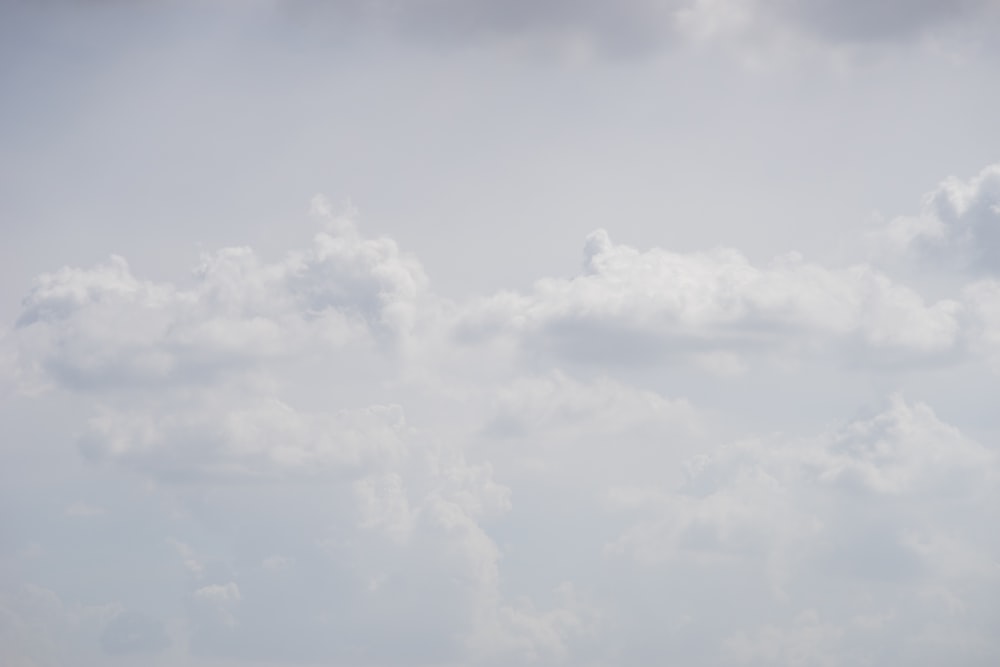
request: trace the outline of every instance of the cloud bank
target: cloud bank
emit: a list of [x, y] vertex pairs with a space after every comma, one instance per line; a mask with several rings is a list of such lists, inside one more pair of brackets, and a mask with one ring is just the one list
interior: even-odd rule
[[[829, 664], [993, 665], [1000, 655], [995, 633], [1000, 585], [998, 537], [1000, 461], [988, 427], [955, 423], [911, 391], [889, 391], [878, 404], [853, 395], [862, 384], [905, 385], [908, 378], [947, 373], [994, 382], [1000, 346], [1000, 294], [990, 242], [996, 226], [997, 166], [967, 181], [948, 180], [927, 199], [919, 216], [896, 218], [874, 233], [884, 252], [871, 262], [831, 267], [791, 253], [759, 265], [731, 247], [695, 252], [632, 248], [599, 229], [587, 237], [578, 275], [541, 277], [529, 288], [455, 300], [436, 293], [421, 263], [390, 238], [368, 238], [352, 218], [335, 215], [321, 198], [312, 207], [322, 229], [308, 246], [268, 262], [246, 246], [205, 253], [187, 282], [150, 281], [120, 256], [89, 268], [64, 267], [39, 276], [4, 342], [29, 401], [74, 407], [83, 419], [53, 426], [68, 436], [16, 445], [71, 458], [92, 476], [53, 490], [57, 513], [32, 505], [35, 520], [56, 522], [37, 544], [4, 543], [3, 559], [22, 575], [0, 591], [4, 664], [61, 664], [73, 645], [79, 664], [232, 664], [611, 665], [615, 664], [768, 665]], [[835, 379], [854, 416], [820, 405], [823, 422], [806, 429], [747, 431], [758, 405], [820, 401], [813, 372]], [[63, 579], [34, 584], [48, 558], [75, 547], [107, 551], [78, 572], [107, 586], [85, 590]], [[929, 297], [884, 259], [890, 251], [948, 273], [954, 292]], [[132, 571], [140, 586], [122, 587], [120, 571]], [[678, 391], [703, 386], [699, 401]], [[794, 378], [793, 396], [778, 380]]]

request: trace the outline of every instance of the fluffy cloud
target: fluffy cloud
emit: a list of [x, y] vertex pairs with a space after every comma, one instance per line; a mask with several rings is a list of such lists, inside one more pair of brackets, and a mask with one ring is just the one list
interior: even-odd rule
[[995, 164], [987, 167], [971, 179], [963, 180], [953, 177], [947, 179], [925, 197], [920, 215], [895, 218], [872, 234], [873, 241], [885, 252], [906, 254], [927, 266], [940, 269], [958, 269], [977, 275], [1000, 275], [1000, 165]]
[[676, 486], [611, 488], [608, 506], [640, 518], [606, 547], [610, 557], [629, 557], [653, 569], [663, 562], [676, 569], [727, 576], [727, 572], [755, 573], [771, 585], [762, 599], [748, 605], [768, 621], [749, 632], [745, 605], [735, 618], [720, 617], [718, 629], [737, 623], [724, 643], [726, 664], [815, 664], [820, 658], [832, 664], [859, 664], [879, 659], [871, 628], [895, 637], [893, 648], [881, 658], [917, 660], [918, 665], [959, 658], [965, 664], [987, 664], [997, 649], [978, 643], [924, 642], [924, 628], [932, 628], [944, 637], [987, 626], [995, 612], [983, 589], [997, 591], [1000, 578], [992, 555], [998, 546], [996, 538], [981, 531], [1000, 502], [996, 489], [1000, 466], [995, 452], [975, 442], [939, 419], [927, 406], [893, 398], [885, 410], [815, 438], [798, 440], [780, 437], [736, 443], [688, 460], [686, 481]]
[[600, 230], [587, 237], [584, 273], [572, 279], [541, 279], [529, 294], [502, 293], [476, 305], [456, 327], [459, 340], [477, 341], [501, 333], [516, 336], [527, 351], [586, 364], [635, 364], [670, 358], [712, 359], [711, 354], [777, 350], [783, 355], [800, 352], [826, 352], [833, 348], [875, 364], [937, 360], [954, 353], [959, 343], [959, 303], [948, 299], [929, 304], [916, 292], [863, 265], [833, 271], [790, 254], [764, 268], [754, 266], [736, 250], [721, 249], [706, 253], [680, 254], [656, 248], [644, 252], [611, 242], [606, 232]]
[[[123, 660], [215, 665], [213, 661], [271, 661], [277, 664], [658, 664], [690, 665], [996, 662], [997, 643], [991, 639], [1000, 574], [994, 559], [1000, 544], [981, 526], [994, 524], [1000, 475], [997, 452], [941, 419], [926, 404], [891, 398], [885, 407], [834, 428], [764, 435], [746, 432], [762, 403], [779, 416], [779, 423], [807, 428], [788, 413], [785, 389], [767, 384], [776, 371], [798, 382], [796, 360], [806, 360], [840, 383], [841, 394], [857, 391], [859, 374], [845, 367], [878, 368], [877, 382], [903, 385], [909, 375], [983, 372], [956, 362], [1000, 360], [1000, 284], [988, 274], [934, 302], [869, 265], [829, 269], [792, 253], [761, 267], [731, 248], [691, 254], [623, 246], [601, 231], [587, 237], [583, 272], [571, 278], [543, 278], [525, 291], [450, 302], [432, 292], [420, 264], [390, 240], [362, 237], [354, 223], [314, 203], [325, 229], [304, 249], [262, 262], [250, 248], [225, 249], [205, 256], [189, 285], [143, 281], [120, 258], [89, 270], [67, 268], [38, 278], [12, 336], [24, 382], [73, 390], [34, 394], [91, 410], [90, 417], [59, 431], [78, 445], [91, 486], [71, 486], [38, 513], [38, 527], [60, 520], [71, 534], [65, 550], [54, 529], [40, 532], [41, 553], [64, 553], [80, 530], [94, 536], [95, 551], [137, 550], [151, 583], [79, 627], [79, 642], [91, 641], [91, 664], [102, 664], [100, 649]], [[15, 647], [10, 661], [47, 655], [74, 604], [52, 604], [55, 621], [32, 621], [21, 592], [0, 601], [5, 625], [17, 634], [28, 627], [43, 628]], [[991, 172], [947, 195], [955, 220], [988, 209]], [[44, 568], [18, 553], [7, 557], [31, 579]], [[825, 399], [807, 394], [815, 376], [795, 384], [796, 401]], [[833, 409], [809, 408], [829, 421]]]
[[417, 306], [428, 282], [418, 261], [400, 251], [392, 239], [363, 239], [350, 218], [333, 216], [325, 200], [316, 199], [312, 211], [325, 222], [327, 229], [316, 235], [311, 248], [289, 253], [283, 261], [264, 264], [249, 247], [228, 248], [203, 256], [194, 276], [195, 285], [185, 290], [169, 283], [155, 283], [137, 279], [121, 256], [92, 269], [65, 268], [39, 277], [17, 322], [17, 340], [24, 350], [21, 358], [31, 360], [23, 370], [27, 382], [48, 380], [81, 389], [207, 382], [228, 371], [252, 368], [270, 359], [286, 358], [312, 344], [330, 349], [370, 341], [387, 349], [397, 349], [414, 325]]
[[[939, 420], [927, 405], [912, 405], [895, 396], [886, 410], [870, 418], [856, 420], [829, 434], [805, 441], [755, 440], [741, 442], [690, 459], [684, 464], [686, 479], [674, 493], [660, 488], [613, 488], [608, 498], [612, 506], [626, 510], [660, 504], [665, 510], [660, 526], [643, 525], [638, 532], [627, 534], [610, 548], [617, 553], [638, 549], [634, 553], [646, 559], [685, 552], [685, 545], [723, 552], [730, 546], [739, 547], [742, 537], [758, 531], [786, 530], [790, 527], [822, 529], [821, 515], [810, 515], [802, 500], [812, 497], [826, 511], [844, 508], [826, 505], [839, 497], [848, 503], [865, 503], [873, 516], [880, 507], [905, 511], [908, 520], [936, 522], [943, 518], [926, 515], [928, 508], [919, 506], [929, 498], [934, 504], [948, 499], [973, 504], [991, 497], [991, 487], [1000, 471], [996, 454]], [[798, 498], [798, 505], [788, 505], [787, 498]], [[654, 533], [658, 536], [656, 542], [648, 541]]]

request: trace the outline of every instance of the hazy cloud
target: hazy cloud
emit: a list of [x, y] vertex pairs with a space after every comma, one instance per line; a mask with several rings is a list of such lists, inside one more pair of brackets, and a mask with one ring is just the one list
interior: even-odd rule
[[408, 37], [437, 48], [487, 44], [516, 45], [538, 52], [559, 54], [565, 57], [601, 55], [633, 56], [661, 50], [690, 40], [751, 43], [792, 38], [837, 46], [897, 43], [929, 36], [946, 37], [955, 26], [975, 27], [977, 22], [996, 20], [997, 15], [988, 0], [878, 0], [874, 1], [792, 0], [628, 0], [621, 2], [555, 0], [499, 2], [492, 0], [423, 0], [416, 2], [354, 0], [320, 3], [309, 0], [286, 0], [282, 4], [289, 12], [328, 22], [333, 30], [374, 29]]

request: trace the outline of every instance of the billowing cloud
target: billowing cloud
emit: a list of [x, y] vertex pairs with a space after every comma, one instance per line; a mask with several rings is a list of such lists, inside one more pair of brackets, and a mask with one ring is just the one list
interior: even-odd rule
[[[931, 298], [874, 263], [832, 268], [791, 253], [760, 265], [733, 249], [687, 252], [629, 247], [598, 230], [586, 239], [583, 270], [573, 277], [543, 277], [527, 289], [457, 300], [433, 293], [420, 262], [388, 238], [368, 238], [319, 198], [313, 210], [325, 227], [308, 246], [269, 263], [248, 247], [207, 253], [188, 284], [148, 281], [119, 257], [91, 269], [64, 268], [38, 278], [8, 339], [24, 385], [37, 405], [77, 407], [44, 453], [72, 451], [73, 481], [19, 522], [41, 546], [32, 550], [0, 541], [0, 559], [30, 580], [84, 533], [104, 558], [80, 567], [96, 575], [86, 604], [65, 601], [47, 588], [25, 586], [0, 594], [1, 637], [24, 636], [5, 659], [61, 664], [67, 651], [53, 638], [71, 628], [74, 645], [89, 642], [84, 664], [102, 664], [107, 653], [126, 664], [212, 665], [255, 660], [278, 664], [579, 665], [943, 664], [989, 665], [997, 660], [998, 538], [984, 529], [998, 520], [1000, 461], [985, 426], [952, 424], [927, 405], [891, 392], [912, 378], [985, 377], [1000, 364], [1000, 286], [983, 255], [969, 255], [987, 237], [994, 175], [988, 170], [970, 184], [950, 184], [929, 201], [947, 253], [965, 262]], [[874, 393], [868, 383], [889, 386], [887, 404], [830, 427]], [[150, 580], [137, 590], [116, 570], [125, 563]], [[976, 413], [965, 399], [946, 405], [941, 415]], [[785, 432], [775, 432], [754, 414], [763, 404]], [[914, 232], [901, 247], [908, 252], [926, 241]], [[821, 389], [803, 367], [838, 384]], [[74, 581], [56, 578], [54, 589], [78, 591]], [[793, 389], [768, 384], [785, 375]]]
[[951, 176], [925, 197], [923, 208], [917, 216], [902, 216], [893, 219], [872, 234], [872, 238], [883, 252], [906, 254], [918, 261], [926, 268], [965, 271], [975, 275], [1000, 276], [1000, 165], [994, 163], [967, 181]]
[[314, 200], [313, 212], [325, 221], [327, 229], [316, 235], [311, 248], [289, 253], [280, 263], [263, 263], [249, 247], [228, 248], [203, 256], [194, 276], [195, 285], [189, 289], [137, 279], [121, 256], [91, 269], [66, 268], [40, 277], [26, 300], [16, 330], [19, 343], [31, 351], [21, 358], [33, 360], [23, 370], [26, 378], [47, 379], [82, 390], [182, 383], [204, 383], [227, 371], [251, 369], [268, 360], [286, 358], [313, 344], [333, 349], [353, 343], [396, 349], [415, 324], [417, 304], [428, 282], [418, 261], [401, 252], [393, 240], [361, 238], [351, 218], [333, 216], [323, 199]]
[[585, 272], [572, 279], [540, 279], [529, 294], [502, 293], [473, 306], [456, 328], [460, 340], [474, 341], [500, 334], [515, 336], [530, 354], [543, 354], [582, 364], [647, 364], [653, 361], [685, 357], [712, 361], [712, 354], [779, 351], [781, 355], [837, 351], [848, 356], [858, 355], [875, 365], [939, 360], [955, 353], [960, 343], [959, 302], [950, 299], [929, 304], [916, 292], [865, 265], [833, 270], [789, 254], [762, 268], [754, 266], [740, 252], [725, 248], [706, 253], [680, 254], [656, 248], [644, 252], [612, 242], [604, 230], [589, 235], [585, 249]]
[[[970, 664], [986, 664], [997, 648], [974, 643], [961, 646], [948, 639], [990, 624], [995, 612], [982, 587], [996, 591], [1000, 578], [994, 558], [998, 541], [978, 528], [1000, 507], [996, 489], [1000, 468], [998, 455], [937, 418], [928, 406], [894, 397], [881, 413], [857, 419], [818, 437], [799, 440], [780, 437], [740, 442], [688, 459], [686, 481], [675, 486], [616, 487], [609, 490], [608, 507], [636, 517], [636, 522], [606, 546], [609, 557], [634, 559], [653, 571], [662, 564], [681, 571], [754, 574], [770, 584], [759, 601], [742, 601], [740, 615], [718, 618], [718, 632], [731, 622], [739, 624], [723, 642], [726, 664], [857, 663], [877, 658], [931, 664], [951, 658]], [[875, 631], [894, 637], [891, 648], [876, 645]], [[747, 622], [748, 609], [756, 609], [762, 620], [757, 628]], [[691, 600], [689, 613], [700, 614], [700, 601]], [[932, 628], [933, 640], [922, 633]]]

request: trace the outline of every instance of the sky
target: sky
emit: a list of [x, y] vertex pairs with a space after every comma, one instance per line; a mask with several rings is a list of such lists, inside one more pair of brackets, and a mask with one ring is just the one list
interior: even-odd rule
[[988, 667], [1000, 660], [1000, 423], [996, 403], [1000, 363], [1000, 5], [991, 0], [141, 0], [0, 0], [0, 663], [14, 667], [213, 667], [826, 666], [886, 665]]

